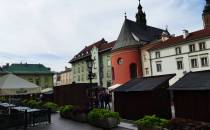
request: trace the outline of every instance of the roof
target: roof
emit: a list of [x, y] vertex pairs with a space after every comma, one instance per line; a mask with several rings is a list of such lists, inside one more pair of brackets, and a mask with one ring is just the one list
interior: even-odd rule
[[19, 63], [21, 64], [14, 64], [8, 65], [8, 64], [2, 67], [2, 72], [6, 72], [18, 74], [48, 74], [53, 73], [50, 68], [48, 68], [41, 64], [30, 64], [24, 63], [26, 64]]
[[210, 70], [206, 70], [208, 71], [191, 72], [187, 74], [182, 78], [179, 80], [173, 85], [168, 89], [173, 90], [210, 90]]
[[164, 75], [148, 77], [144, 77], [139, 79], [135, 79], [130, 81], [126, 83], [114, 90], [116, 92], [128, 92], [145, 91], [151, 91], [161, 87], [162, 84], [169, 81], [171, 78], [175, 76], [175, 74], [171, 74], [169, 75]]
[[76, 62], [74, 61], [80, 60], [87, 57], [91, 55], [91, 50], [95, 47], [97, 47], [99, 50], [99, 52], [103, 52], [109, 50], [111, 50], [113, 46], [114, 46], [116, 41], [113, 41], [109, 43], [103, 38], [102, 40], [98, 41], [97, 42], [85, 47], [85, 48], [76, 55], [74, 57], [70, 62], [69, 60], [69, 63]]
[[170, 46], [174, 46], [178, 44], [180, 44], [184, 42], [188, 42], [193, 40], [197, 40], [203, 38], [209, 37], [210, 35], [210, 28], [205, 28], [207, 29], [204, 29], [190, 33], [189, 32], [189, 36], [187, 38], [183, 38], [183, 36], [181, 35], [176, 37], [172, 37], [165, 41], [164, 42], [162, 41], [159, 42], [154, 46], [149, 49], [150, 51], [153, 50], [159, 49], [166, 48]]
[[139, 24], [133, 21], [126, 19], [125, 20], [118, 38], [115, 45], [112, 50], [114, 50], [122, 48], [129, 46], [141, 45], [139, 44], [144, 43], [150, 42], [157, 39], [160, 39], [161, 35], [162, 34], [164, 30], [157, 28], [149, 26], [142, 26]]

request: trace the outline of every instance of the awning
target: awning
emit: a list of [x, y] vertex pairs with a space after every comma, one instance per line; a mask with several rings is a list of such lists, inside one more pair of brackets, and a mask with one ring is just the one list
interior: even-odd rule
[[12, 74], [10, 74], [0, 77], [0, 95], [3, 96], [7, 96], [20, 95], [24, 95], [37, 93], [41, 93], [41, 87], [17, 76]]
[[120, 84], [116, 84], [107, 88], [109, 89], [107, 90], [111, 91], [119, 87], [120, 86], [122, 85]]
[[41, 93], [46, 94], [44, 93], [49, 94], [53, 93], [53, 88], [47, 88], [42, 90], [41, 89]]

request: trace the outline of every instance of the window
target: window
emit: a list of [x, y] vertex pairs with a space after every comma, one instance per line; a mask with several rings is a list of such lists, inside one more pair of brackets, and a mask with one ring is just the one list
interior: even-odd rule
[[191, 44], [190, 46], [189, 44], [189, 48], [190, 52], [194, 52], [195, 50], [195, 44]]
[[80, 73], [80, 67], [78, 67], [78, 73]]
[[207, 49], [206, 48], [205, 42], [201, 42], [200, 44], [199, 42], [199, 47], [200, 51]]
[[118, 63], [120, 65], [124, 63], [124, 62], [122, 58], [118, 58], [117, 64]]
[[146, 75], [149, 75], [149, 68], [145, 68]]
[[177, 68], [178, 70], [182, 70], [183, 68], [183, 62], [184, 61], [181, 60], [177, 61]]
[[112, 67], [112, 80], [115, 80], [115, 76], [114, 67]]
[[203, 67], [207, 67], [208, 65], [208, 58], [206, 57], [202, 57], [201, 60], [201, 66]]
[[156, 63], [157, 72], [161, 72], [162, 71], [162, 67], [161, 63]]
[[82, 72], [84, 72], [84, 66], [82, 64]]
[[84, 81], [84, 75], [82, 73], [82, 77], [81, 81]]
[[132, 79], [136, 79], [137, 77], [137, 65], [135, 63], [131, 63], [133, 64], [130, 64], [130, 78]]
[[156, 56], [156, 58], [160, 58], [160, 52], [155, 52]]
[[175, 47], [176, 54], [181, 54], [182, 52], [181, 51], [181, 47], [177, 47], [176, 49]]
[[198, 66], [197, 59], [191, 59], [191, 67], [193, 68], [197, 68]]
[[80, 76], [78, 76], [78, 81], [80, 81]]

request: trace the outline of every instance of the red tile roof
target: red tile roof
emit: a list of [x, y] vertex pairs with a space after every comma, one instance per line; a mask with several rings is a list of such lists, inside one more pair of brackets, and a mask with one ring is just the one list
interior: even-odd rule
[[210, 37], [210, 28], [206, 29], [204, 29], [190, 33], [188, 37], [187, 38], [183, 38], [183, 36], [181, 35], [176, 37], [172, 37], [168, 39], [169, 40], [162, 42], [164, 41], [162, 41], [155, 43], [156, 44], [148, 49], [149, 50], [154, 50], [159, 49], [166, 48], [170, 46], [171, 46], [185, 42], [191, 41], [193, 40], [197, 40], [203, 38]]
[[80, 60], [88, 56], [90, 56], [92, 48], [95, 47], [97, 47], [99, 50], [99, 52], [103, 52], [107, 50], [111, 50], [113, 46], [114, 46], [116, 41], [115, 41], [108, 43], [103, 37], [102, 40], [99, 41], [88, 46], [87, 46], [81, 51], [76, 55], [74, 57], [69, 63], [74, 62], [78, 60]]

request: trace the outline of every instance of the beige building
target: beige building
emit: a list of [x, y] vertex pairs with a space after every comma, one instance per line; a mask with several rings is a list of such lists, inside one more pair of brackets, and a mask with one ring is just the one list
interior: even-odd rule
[[71, 68], [67, 68], [66, 66], [65, 71], [60, 72], [59, 77], [60, 75], [60, 85], [63, 85], [72, 84], [73, 80], [73, 77]]

